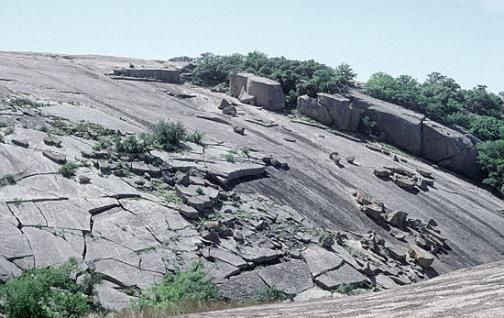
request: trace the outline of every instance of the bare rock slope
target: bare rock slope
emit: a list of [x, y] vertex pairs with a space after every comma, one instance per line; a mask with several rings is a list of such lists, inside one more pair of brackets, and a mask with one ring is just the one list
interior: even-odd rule
[[[206, 270], [228, 299], [254, 298], [266, 287], [276, 285], [293, 299], [304, 300], [313, 295], [336, 295], [340, 286], [350, 284], [364, 288], [384, 289], [419, 281], [456, 269], [502, 259], [504, 245], [502, 201], [475, 185], [413, 156], [405, 157], [379, 145], [368, 144], [357, 137], [334, 131], [324, 126], [242, 103], [236, 98], [190, 85], [156, 80], [157, 69], [174, 70], [178, 64], [100, 56], [75, 56], [0, 52], [0, 133], [3, 137], [0, 150], [0, 280], [5, 281], [33, 266], [60, 264], [70, 257], [77, 257], [92, 270], [103, 274], [104, 280], [97, 289], [100, 302], [109, 309], [122, 309], [142, 290], [160, 280], [164, 273], [202, 261]], [[149, 132], [160, 119], [183, 122], [187, 129], [204, 133], [203, 145], [186, 141], [178, 152], [154, 150], [142, 155], [120, 154], [106, 143], [133, 133]], [[127, 67], [131, 61], [137, 68], [149, 70], [144, 81], [114, 74], [113, 69]], [[74, 175], [64, 176], [61, 169], [65, 162], [79, 163]]]
[[224, 318], [231, 317], [235, 318], [258, 317], [358, 317], [362, 318], [367, 317], [421, 317], [425, 318], [452, 317], [501, 317], [504, 310], [504, 305], [502, 284], [504, 284], [503, 262], [496, 262], [453, 272], [425, 282], [388, 291], [357, 296], [293, 304], [293, 303], [230, 310], [211, 313], [189, 315], [183, 317], [215, 317]]

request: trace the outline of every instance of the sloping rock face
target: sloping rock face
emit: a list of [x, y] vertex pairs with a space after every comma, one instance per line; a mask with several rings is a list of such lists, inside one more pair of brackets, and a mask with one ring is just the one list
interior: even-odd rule
[[179, 71], [174, 69], [151, 69], [143, 68], [139, 69], [133, 68], [123, 68], [121, 69], [117, 69], [113, 70], [113, 73], [118, 76], [122, 76], [135, 78], [146, 79], [152, 79], [157, 80], [162, 82], [173, 83], [180, 83], [181, 81], [179, 75]]
[[[405, 158], [382, 147], [374, 147], [321, 125], [299, 123], [282, 114], [240, 104], [234, 97], [225, 97], [238, 108], [235, 117], [223, 115], [219, 108], [223, 95], [187, 85], [169, 85], [154, 81], [126, 82], [103, 75], [117, 65], [127, 65], [131, 59], [30, 54], [0, 53], [0, 69], [7, 91], [50, 104], [45, 106], [0, 102], [0, 132], [4, 140], [0, 147], [0, 280], [7, 280], [34, 266], [59, 263], [72, 255], [104, 275], [102, 283], [95, 287], [101, 301], [109, 308], [123, 308], [141, 290], [160, 280], [167, 271], [186, 268], [200, 260], [208, 274], [229, 299], [253, 299], [271, 284], [280, 285], [288, 292], [299, 292], [300, 298], [340, 296], [341, 283], [351, 282], [358, 291], [375, 283], [377, 290], [416, 282], [459, 268], [502, 259], [504, 216], [499, 212], [503, 201], [475, 185], [413, 157]], [[113, 146], [98, 150], [115, 136], [123, 138], [130, 133], [149, 132], [161, 117], [182, 121], [188, 132], [198, 131], [204, 134], [202, 146], [187, 141], [179, 151], [152, 150], [142, 155], [118, 154]], [[81, 164], [72, 178], [59, 175], [60, 164], [44, 156], [44, 152], [60, 153], [68, 161]], [[133, 64], [162, 69], [162, 64], [152, 61], [133, 60]], [[159, 89], [169, 86], [174, 94], [183, 93], [194, 97], [180, 100]], [[297, 277], [295, 285], [276, 273], [284, 269]], [[418, 246], [430, 254], [410, 253], [409, 246]], [[16, 145], [13, 140], [29, 140], [27, 148]], [[234, 132], [235, 126], [245, 127], [242, 135]], [[49, 138], [62, 141], [46, 143]], [[311, 288], [306, 269], [310, 270]]]
[[359, 125], [361, 118], [361, 111], [352, 105], [350, 99], [338, 94], [317, 93], [317, 99], [310, 98], [308, 95], [298, 97], [297, 108], [300, 113], [316, 120], [326, 125], [331, 126], [337, 129], [352, 131], [356, 131]]
[[477, 151], [473, 143], [470, 138], [452, 129], [432, 121], [423, 121], [422, 146], [422, 157], [434, 161], [439, 165], [462, 174], [473, 179], [478, 176], [479, 170], [476, 163], [477, 155]]
[[425, 117], [424, 115], [411, 111], [397, 105], [385, 102], [371, 97], [355, 90], [351, 91], [351, 97], [353, 105], [364, 113], [364, 116], [367, 116], [377, 124], [376, 128], [385, 134], [385, 141], [391, 144], [406, 150], [415, 155], [421, 155], [422, 151], [422, 122]]
[[424, 318], [453, 317], [500, 317], [504, 311], [504, 304], [501, 300], [504, 296], [504, 263], [496, 262], [450, 273], [431, 280], [378, 293], [371, 293], [355, 296], [298, 303], [278, 304], [220, 311], [212, 313], [208, 313], [187, 315], [188, 318], [238, 318], [261, 317], [291, 317], [300, 318], [311, 317], [315, 318], [330, 317], [352, 318], [357, 317], [373, 318], [378, 317], [390, 317], [397, 318], [401, 317]]
[[[253, 96], [255, 105], [262, 106], [267, 109], [272, 110], [282, 110], [285, 106], [284, 94], [282, 89], [280, 83], [267, 78], [261, 77], [248, 73], [238, 73], [230, 76], [230, 82], [231, 94], [236, 97], [238, 97], [243, 94], [242, 91], [250, 96]], [[241, 96], [239, 100], [244, 100]]]

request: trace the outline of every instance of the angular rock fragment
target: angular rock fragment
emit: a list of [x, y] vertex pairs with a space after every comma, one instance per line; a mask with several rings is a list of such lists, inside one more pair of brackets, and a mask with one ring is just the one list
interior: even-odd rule
[[61, 164], [65, 164], [67, 161], [66, 156], [62, 154], [57, 153], [50, 151], [43, 151], [43, 156], [51, 160], [56, 163]]
[[230, 105], [222, 109], [222, 113], [226, 115], [232, 116], [236, 116], [237, 114], [237, 110], [235, 106]]
[[376, 204], [371, 204], [363, 207], [363, 212], [369, 217], [376, 220], [380, 220], [383, 219], [383, 207]]
[[100, 305], [107, 310], [118, 311], [122, 309], [127, 308], [130, 304], [135, 298], [124, 293], [120, 291], [120, 286], [117, 285], [103, 279], [99, 284], [95, 285], [94, 289], [95, 289]]
[[229, 106], [231, 106], [231, 105], [226, 99], [222, 99], [218, 107], [219, 110], [222, 110]]
[[131, 165], [131, 169], [133, 173], [143, 176], [147, 173], [151, 177], [156, 178], [161, 177], [161, 172], [160, 168], [154, 166], [149, 164], [147, 164], [140, 162], [133, 162]]
[[207, 275], [213, 282], [218, 283], [224, 282], [226, 278], [239, 274], [240, 270], [236, 267], [228, 263], [220, 261], [221, 260], [217, 260], [212, 263], [207, 261], [204, 266], [204, 270]]
[[307, 289], [311, 288], [313, 284], [309, 268], [303, 261], [297, 260], [294, 260], [265, 267], [258, 272], [259, 276], [270, 286], [274, 286], [289, 295], [296, 295]]
[[309, 248], [302, 252], [302, 256], [307, 263], [313, 277], [317, 277], [321, 274], [338, 267], [344, 262], [342, 258], [335, 254], [323, 248], [316, 245], [309, 246]]
[[269, 248], [244, 246], [240, 248], [239, 253], [245, 260], [258, 264], [263, 263], [270, 262], [277, 259], [284, 254], [281, 251], [275, 250]]
[[13, 139], [15, 138], [11, 139], [11, 142], [15, 145], [25, 148], [27, 148], [29, 147], [29, 143], [28, 140], [20, 139]]
[[62, 141], [60, 138], [52, 136], [47, 136], [43, 138], [44, 143], [49, 146], [61, 147], [62, 143]]
[[255, 105], [256, 99], [256, 97], [248, 93], [244, 88], [243, 87], [238, 97], [241, 103], [252, 105]]
[[349, 265], [345, 264], [339, 268], [321, 275], [316, 278], [316, 282], [323, 288], [328, 290], [332, 290], [343, 284], [359, 284], [363, 283], [367, 281], [367, 277], [363, 275]]
[[302, 292], [296, 296], [292, 299], [296, 302], [299, 302], [313, 300], [317, 299], [330, 298], [332, 295], [330, 291], [326, 291], [316, 286]]
[[385, 169], [373, 169], [373, 174], [378, 177], [383, 178], [389, 177], [391, 174], [391, 172], [389, 170]]
[[401, 188], [405, 189], [410, 191], [414, 189], [416, 185], [416, 182], [413, 180], [408, 178], [397, 176], [394, 179], [394, 183]]
[[4, 257], [0, 255], [0, 283], [4, 283], [13, 278], [21, 274], [21, 269], [11, 262], [9, 261]]
[[198, 210], [190, 206], [186, 205], [183, 205], [179, 206], [179, 213], [186, 218], [192, 220], [199, 218], [199, 214]]
[[385, 275], [380, 274], [375, 277], [375, 283], [380, 286], [386, 289], [394, 288], [398, 286], [392, 279]]
[[403, 228], [405, 227], [408, 214], [399, 210], [394, 210], [396, 211], [388, 212], [386, 217], [386, 221], [392, 225], [399, 228]]
[[240, 269], [248, 268], [248, 263], [241, 257], [233, 253], [223, 249], [219, 248], [209, 248], [204, 250], [203, 251], [203, 256], [212, 260], [218, 260], [227, 263]]
[[433, 255], [420, 247], [412, 244], [410, 244], [409, 247], [409, 252], [410, 256], [414, 258], [419, 265], [423, 268], [428, 268], [431, 266], [435, 259]]
[[247, 300], [256, 299], [261, 293], [265, 291], [268, 287], [261, 277], [257, 273], [257, 271], [243, 273], [237, 276], [233, 276], [218, 286], [223, 297], [233, 300]]

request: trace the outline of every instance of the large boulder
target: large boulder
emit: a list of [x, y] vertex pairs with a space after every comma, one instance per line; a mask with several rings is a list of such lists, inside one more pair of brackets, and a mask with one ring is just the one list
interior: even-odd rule
[[179, 71], [175, 69], [163, 68], [165, 69], [152, 69], [142, 68], [138, 69], [134, 68], [123, 68], [121, 69], [116, 69], [112, 72], [116, 75], [121, 76], [140, 78], [147, 79], [152, 79], [164, 82], [173, 83], [180, 83]]
[[256, 76], [254, 74], [246, 73], [238, 73], [230, 75], [230, 84], [229, 84], [232, 96], [236, 97], [240, 97], [240, 100], [244, 99], [243, 96], [247, 96], [247, 100], [250, 100], [253, 96], [255, 105], [261, 106], [270, 110], [279, 110], [284, 108], [285, 106], [284, 94], [280, 83], [267, 78]]
[[281, 86], [278, 82], [262, 77], [255, 76], [253, 77], [249, 77], [247, 83], [247, 92], [252, 95], [256, 97], [256, 105], [261, 106], [267, 109], [272, 110], [279, 110], [285, 108], [285, 100], [283, 91]]
[[425, 116], [397, 105], [379, 100], [364, 94], [356, 90], [352, 90], [350, 94], [352, 100], [353, 106], [362, 111], [364, 116], [369, 117], [372, 121], [376, 122], [376, 128], [385, 134], [385, 141], [388, 143], [408, 151], [413, 154], [417, 155], [421, 155], [422, 151], [422, 122]]
[[332, 124], [335, 128], [340, 129], [353, 131], [357, 130], [360, 120], [361, 116], [361, 112], [357, 108], [352, 105], [350, 99], [338, 94], [317, 93], [318, 103], [326, 107], [332, 119], [333, 124]]
[[247, 88], [247, 81], [249, 77], [253, 77], [254, 75], [255, 74], [247, 73], [239, 73], [235, 74], [231, 74], [230, 77], [230, 82], [229, 86], [230, 86], [231, 95], [238, 98], [242, 90]]
[[479, 170], [476, 163], [477, 155], [477, 151], [474, 144], [469, 137], [447, 127], [432, 121], [423, 121], [422, 148], [422, 157], [428, 159], [437, 163], [438, 165], [462, 174], [467, 177], [472, 178], [476, 178]]
[[297, 100], [297, 109], [300, 114], [307, 116], [323, 124], [328, 125], [332, 125], [332, 119], [330, 114], [326, 107], [318, 103], [316, 99], [309, 97], [307, 94], [303, 96], [299, 96]]
[[350, 100], [342, 95], [337, 94], [317, 93], [317, 100], [306, 95], [298, 97], [297, 108], [300, 113], [313, 119], [323, 124], [339, 129], [353, 131], [357, 130], [361, 116], [361, 111], [352, 105]]

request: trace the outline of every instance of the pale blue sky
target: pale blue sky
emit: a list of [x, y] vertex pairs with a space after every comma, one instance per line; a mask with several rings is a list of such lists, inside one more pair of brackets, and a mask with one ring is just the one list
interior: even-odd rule
[[435, 70], [454, 78], [467, 89], [477, 84], [487, 84], [493, 92], [504, 91], [504, 0], [350, 0], [346, 1], [256, 0], [239, 1], [235, 0], [141, 0], [0, 0], [0, 51], [34, 51], [79, 54], [95, 54], [162, 59], [183, 55], [196, 56], [203, 52], [226, 53], [260, 50], [271, 56], [284, 56], [297, 59], [313, 59], [334, 66], [344, 61], [352, 65], [362, 81], [377, 71], [385, 71], [393, 75], [410, 74], [423, 80], [426, 74]]

